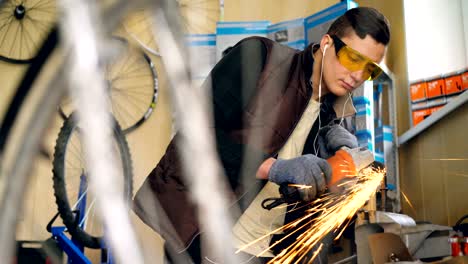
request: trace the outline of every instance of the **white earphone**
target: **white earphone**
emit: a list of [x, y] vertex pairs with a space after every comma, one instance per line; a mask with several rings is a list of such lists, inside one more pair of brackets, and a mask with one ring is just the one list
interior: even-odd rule
[[325, 55], [325, 53], [328, 47], [328, 43], [326, 44], [325, 45], [323, 51], [323, 55]]
[[[324, 58], [326, 51], [328, 47], [328, 42], [324, 47], [322, 52], [323, 52], [322, 60], [321, 61], [320, 76], [319, 83], [318, 100], [319, 106], [321, 103], [320, 99], [321, 101], [322, 87], [322, 82], [324, 62]], [[315, 155], [318, 155], [318, 149], [316, 149], [316, 141], [318, 137], [319, 133], [317, 133], [313, 143], [314, 151], [315, 151]], [[319, 128], [319, 132], [321, 128], [321, 121], [320, 112], [318, 116]]]

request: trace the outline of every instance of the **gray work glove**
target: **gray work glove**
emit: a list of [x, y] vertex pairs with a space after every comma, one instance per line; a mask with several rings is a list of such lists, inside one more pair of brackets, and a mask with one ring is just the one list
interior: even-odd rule
[[335, 124], [330, 126], [323, 128], [320, 135], [318, 139], [319, 149], [320, 156], [327, 159], [335, 154], [335, 152], [343, 147], [347, 147], [351, 149], [358, 147], [358, 142], [356, 137], [343, 127], [338, 124]]
[[306, 185], [308, 188], [299, 188], [299, 193], [302, 200], [307, 201], [312, 201], [316, 196], [325, 192], [327, 186], [327, 182], [331, 179], [331, 168], [327, 162], [327, 161], [311, 154], [307, 154], [299, 157], [287, 160], [281, 159], [276, 160], [270, 169], [268, 177], [270, 181], [280, 184], [287, 183], [291, 184]]

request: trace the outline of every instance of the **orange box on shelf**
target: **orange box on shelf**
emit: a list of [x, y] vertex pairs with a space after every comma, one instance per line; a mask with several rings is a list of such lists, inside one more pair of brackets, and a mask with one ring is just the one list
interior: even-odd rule
[[466, 71], [462, 73], [462, 88], [463, 90], [467, 90], [468, 88], [468, 70], [466, 70]]
[[415, 126], [419, 123], [421, 122], [431, 114], [431, 110], [429, 109], [424, 109], [420, 110], [416, 110], [412, 112], [413, 126]]
[[455, 73], [455, 74], [445, 77], [445, 88], [446, 86], [445, 93], [446, 95], [459, 93], [463, 91], [462, 77], [461, 73]]
[[426, 95], [427, 83], [424, 81], [417, 81], [419, 82], [414, 82], [414, 83], [410, 85], [410, 94], [411, 100], [412, 102], [416, 102], [421, 101], [426, 99]]
[[431, 98], [443, 96], [445, 95], [445, 90], [446, 90], [444, 78], [440, 77], [439, 77], [428, 81], [427, 80], [426, 96], [427, 98]]

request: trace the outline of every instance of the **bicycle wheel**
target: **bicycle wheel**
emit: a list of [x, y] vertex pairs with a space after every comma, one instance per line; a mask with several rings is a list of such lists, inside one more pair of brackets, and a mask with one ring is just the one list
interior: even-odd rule
[[156, 56], [160, 56], [159, 49], [157, 44], [153, 36], [152, 31], [154, 24], [152, 21], [150, 13], [146, 11], [136, 11], [126, 16], [122, 25], [124, 31], [144, 49], [151, 54]]
[[195, 34], [199, 34], [216, 33], [216, 23], [220, 18], [220, 0], [177, 0], [182, 19], [183, 26], [186, 33]]
[[[181, 22], [185, 33], [194, 34], [207, 34], [216, 32], [216, 22], [219, 21], [221, 15], [220, 6], [220, 0], [176, 0], [181, 18]], [[157, 43], [153, 36], [152, 29], [156, 26], [151, 17], [151, 13], [145, 10], [140, 10], [127, 15], [122, 24], [125, 31], [146, 50], [152, 54], [161, 57]]]
[[[99, 215], [94, 214], [94, 196], [88, 191], [87, 180], [88, 182], [87, 172], [81, 140], [80, 130], [77, 124], [74, 113], [64, 122], [59, 134], [56, 143], [53, 164], [53, 183], [54, 193], [59, 212], [64, 224], [74, 239], [78, 241], [84, 246], [92, 248], [100, 248], [103, 234], [103, 229]], [[126, 200], [130, 203], [132, 196], [132, 164], [128, 144], [118, 124], [115, 121], [114, 134], [114, 149], [116, 156], [120, 158], [119, 178], [114, 181], [122, 188]]]
[[[146, 54], [133, 47], [129, 47], [124, 39], [114, 38], [128, 46], [126, 50], [114, 60], [110, 62], [106, 68], [106, 77], [112, 109], [111, 111], [121, 126], [125, 134], [134, 130], [143, 124], [151, 115], [156, 105], [158, 94], [158, 81], [157, 72], [154, 64]], [[74, 109], [70, 99], [64, 99], [60, 106], [59, 111], [63, 118], [69, 115]]]
[[36, 55], [37, 51], [45, 37], [51, 29], [56, 17], [56, 5], [54, 0], [8, 0], [0, 6], [0, 59], [7, 62], [14, 63], [30, 63]]

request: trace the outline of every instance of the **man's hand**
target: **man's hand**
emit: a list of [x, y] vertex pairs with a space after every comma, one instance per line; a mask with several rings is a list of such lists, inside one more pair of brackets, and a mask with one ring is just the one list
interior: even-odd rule
[[341, 149], [337, 151], [335, 155], [327, 159], [328, 164], [330, 164], [332, 171], [331, 179], [327, 183], [329, 187], [335, 185], [340, 182], [347, 179], [351, 179], [356, 177], [357, 173], [353, 158], [346, 150]]
[[327, 161], [311, 154], [307, 154], [299, 157], [287, 160], [277, 159], [271, 166], [268, 175], [269, 180], [278, 184], [286, 183], [298, 185], [302, 186], [298, 188], [302, 200], [307, 201], [312, 201], [316, 196], [325, 192], [327, 186], [327, 182], [331, 180], [331, 168]]
[[347, 147], [351, 149], [358, 147], [358, 142], [356, 137], [343, 127], [337, 124], [324, 128], [323, 134], [319, 138], [319, 148], [321, 157], [326, 159], [334, 155], [336, 151], [337, 151], [343, 147]]

